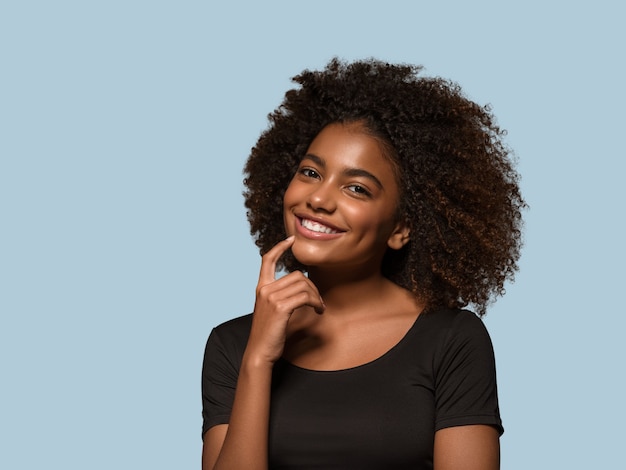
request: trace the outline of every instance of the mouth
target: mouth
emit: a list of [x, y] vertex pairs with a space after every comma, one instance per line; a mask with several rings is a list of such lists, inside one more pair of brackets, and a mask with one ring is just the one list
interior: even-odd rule
[[309, 219], [300, 219], [300, 224], [305, 228], [311, 231], [319, 233], [331, 234], [335, 234], [340, 232], [329, 227]]
[[299, 225], [308, 231], [313, 233], [331, 235], [338, 234], [342, 232], [339, 228], [327, 225], [319, 221], [310, 219], [305, 217], [298, 216], [297, 218]]

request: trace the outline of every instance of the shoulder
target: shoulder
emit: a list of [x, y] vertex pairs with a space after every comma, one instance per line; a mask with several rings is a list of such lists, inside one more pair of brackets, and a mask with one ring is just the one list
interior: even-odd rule
[[426, 318], [427, 329], [437, 338], [432, 351], [432, 368], [435, 399], [437, 411], [436, 430], [448, 427], [473, 424], [486, 424], [494, 426], [502, 433], [502, 428], [499, 412], [497, 392], [495, 360], [493, 348], [488, 332], [481, 319], [471, 311], [442, 309], [430, 313]]
[[207, 342], [205, 353], [205, 360], [210, 359], [216, 360], [220, 357], [228, 358], [229, 362], [239, 363], [245, 349], [248, 339], [252, 322], [252, 314], [249, 314], [229, 320], [213, 328]]
[[243, 316], [237, 317], [220, 324], [214, 328], [211, 334], [219, 335], [220, 337], [234, 340], [239, 338], [243, 338], [247, 341], [250, 332], [252, 321], [252, 314], [248, 314]]
[[437, 364], [447, 359], [474, 356], [489, 360], [493, 357], [493, 348], [490, 336], [482, 320], [475, 314], [469, 310], [440, 308], [426, 311], [421, 314], [419, 320], [419, 335]]
[[421, 329], [427, 331], [429, 335], [434, 335], [442, 339], [449, 339], [455, 336], [466, 336], [471, 337], [475, 336], [484, 337], [488, 337], [488, 333], [481, 319], [471, 311], [459, 309], [438, 308], [424, 311], [420, 316]]

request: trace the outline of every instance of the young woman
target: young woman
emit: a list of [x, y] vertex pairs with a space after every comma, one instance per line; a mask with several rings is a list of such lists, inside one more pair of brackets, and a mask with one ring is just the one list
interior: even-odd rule
[[[420, 77], [419, 67], [388, 64], [372, 60], [345, 64], [333, 59], [323, 71], [305, 71], [294, 79], [301, 87], [288, 91], [282, 104], [270, 117], [270, 128], [262, 134], [246, 165], [246, 205], [253, 235], [263, 254], [253, 313], [217, 326], [208, 340], [203, 366], [203, 469], [383, 469], [490, 470], [499, 468], [499, 435], [503, 432], [498, 407], [493, 351], [489, 337], [479, 317], [462, 308], [470, 304], [480, 316], [518, 268], [522, 202], [517, 175], [490, 112], [465, 98], [457, 85], [441, 79]], [[284, 268], [290, 273], [277, 279], [278, 268]]]

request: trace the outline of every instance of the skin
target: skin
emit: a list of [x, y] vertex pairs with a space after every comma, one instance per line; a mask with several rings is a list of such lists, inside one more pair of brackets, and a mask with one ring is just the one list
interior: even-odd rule
[[[280, 242], [262, 257], [251, 331], [242, 362], [229, 425], [213, 426], [204, 436], [203, 469], [267, 469], [268, 425], [272, 367], [281, 356], [300, 367], [316, 370], [337, 370], [357, 366], [378, 358], [399, 342], [413, 324], [423, 307], [412, 294], [388, 280], [381, 273], [382, 258], [387, 249], [398, 249], [408, 242], [411, 233], [396, 217], [399, 194], [392, 164], [385, 156], [378, 141], [364, 133], [358, 124], [331, 124], [322, 130], [311, 144], [285, 194], [284, 201], [284, 222], [289, 238]], [[499, 444], [497, 431], [489, 426], [461, 426], [441, 430], [435, 434], [434, 465], [435, 470], [495, 470], [499, 468]], [[308, 268], [308, 277], [298, 270], [276, 280], [276, 263], [288, 248]], [[381, 315], [392, 304], [396, 313]]]
[[[284, 196], [284, 222], [288, 234], [297, 235], [292, 251], [299, 261], [309, 267], [312, 277], [316, 277], [316, 271], [340, 271], [343, 278], [349, 275], [348, 270], [363, 277], [379, 276], [383, 256], [389, 246], [399, 250], [408, 240], [408, 230], [396, 220], [396, 216], [399, 194], [391, 162], [383, 155], [378, 141], [362, 132], [356, 125], [333, 124], [324, 128], [311, 144]], [[338, 233], [328, 234], [312, 232], [301, 225], [302, 219], [309, 219], [328, 226]]]

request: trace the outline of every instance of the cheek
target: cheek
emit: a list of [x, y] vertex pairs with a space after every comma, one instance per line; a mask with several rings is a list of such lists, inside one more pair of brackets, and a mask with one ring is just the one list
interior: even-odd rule
[[350, 218], [354, 224], [358, 226], [363, 235], [367, 234], [379, 241], [386, 241], [395, 226], [393, 214], [389, 208], [378, 207], [378, 208], [366, 211], [353, 211]]
[[296, 185], [292, 179], [287, 188], [283, 197], [283, 206], [285, 209], [289, 207], [294, 201], [297, 191]]
[[388, 218], [383, 210], [379, 207], [355, 205], [356, 204], [347, 204], [343, 206], [343, 213], [346, 219], [350, 220], [352, 224], [359, 227], [364, 230], [371, 231], [375, 231], [385, 224]]
[[287, 188], [283, 197], [283, 221], [287, 235], [291, 235], [291, 228], [289, 221], [290, 208], [293, 207], [296, 197], [294, 185], [291, 183]]

